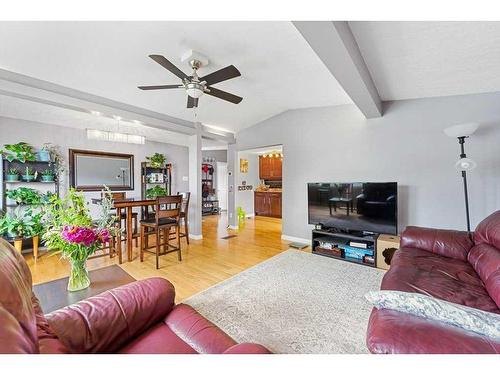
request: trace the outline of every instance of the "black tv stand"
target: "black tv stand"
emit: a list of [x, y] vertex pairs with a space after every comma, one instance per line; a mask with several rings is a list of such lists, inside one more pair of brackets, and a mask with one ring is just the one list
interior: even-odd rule
[[[312, 232], [312, 253], [354, 263], [360, 264], [373, 267], [376, 267], [376, 245], [378, 234], [369, 233], [360, 231], [352, 231], [342, 230], [338, 228], [324, 228], [322, 229], [314, 229]], [[354, 246], [350, 246], [351, 241], [367, 245], [365, 249]]]

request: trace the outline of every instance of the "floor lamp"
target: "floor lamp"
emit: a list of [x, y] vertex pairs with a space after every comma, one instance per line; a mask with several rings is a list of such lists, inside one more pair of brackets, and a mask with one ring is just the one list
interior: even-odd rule
[[466, 217], [467, 227], [467, 231], [470, 232], [470, 226], [469, 203], [468, 199], [467, 176], [467, 171], [474, 169], [477, 165], [475, 161], [466, 157], [464, 146], [465, 144], [465, 139], [467, 138], [475, 132], [480, 125], [477, 123], [468, 123], [452, 126], [443, 130], [445, 134], [450, 137], [457, 138], [460, 146], [460, 157], [455, 166], [457, 170], [461, 172], [463, 182], [465, 202]]

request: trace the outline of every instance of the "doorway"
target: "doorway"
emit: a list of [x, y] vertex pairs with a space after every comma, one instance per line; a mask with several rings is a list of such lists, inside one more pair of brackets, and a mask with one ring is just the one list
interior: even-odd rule
[[228, 171], [227, 162], [217, 162], [217, 194], [219, 202], [219, 206], [221, 211], [227, 211], [228, 203]]

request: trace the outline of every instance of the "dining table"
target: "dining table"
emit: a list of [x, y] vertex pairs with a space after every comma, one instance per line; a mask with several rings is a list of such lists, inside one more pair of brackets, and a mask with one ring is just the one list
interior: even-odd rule
[[[145, 208], [156, 205], [157, 199], [147, 199], [129, 197], [129, 198], [117, 199], [113, 201], [113, 208], [116, 209], [116, 216], [120, 219], [123, 211], [124, 211], [126, 215], [125, 225], [127, 257], [127, 261], [132, 261], [133, 241], [133, 229], [132, 216], [134, 207], [138, 207]], [[116, 244], [116, 250], [119, 255], [119, 263], [122, 264], [122, 245], [120, 239]], [[102, 204], [102, 198], [94, 198], [91, 200], [93, 204]], [[121, 230], [121, 220], [117, 221], [118, 230]]]

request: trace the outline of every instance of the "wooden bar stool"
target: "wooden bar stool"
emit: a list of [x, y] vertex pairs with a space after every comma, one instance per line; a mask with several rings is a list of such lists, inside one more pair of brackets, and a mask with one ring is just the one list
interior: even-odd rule
[[[133, 211], [132, 215], [133, 225], [133, 237], [135, 240], [135, 246], [138, 246], [139, 231], [138, 230], [138, 213]], [[123, 200], [127, 198], [125, 192], [112, 192], [111, 195], [111, 199], [114, 201], [118, 201]], [[124, 211], [120, 216], [120, 220], [125, 222], [126, 220], [126, 214]], [[126, 227], [126, 223], [122, 223], [122, 228]], [[126, 238], [126, 233], [124, 232], [125, 237], [124, 238]], [[102, 198], [104, 198], [103, 195]]]
[[[143, 262], [144, 256], [144, 252], [154, 253], [156, 256], [156, 269], [159, 269], [159, 256], [173, 252], [177, 252], [179, 261], [182, 261], [180, 238], [180, 216], [182, 201], [182, 195], [174, 195], [176, 196], [157, 197], [155, 207], [155, 214], [154, 218], [147, 218], [140, 221], [140, 261]], [[170, 233], [171, 229], [175, 229], [175, 233], [177, 241], [177, 246], [170, 245]], [[155, 246], [148, 246], [148, 237], [153, 234], [155, 235]], [[148, 250], [155, 248], [154, 252]], [[160, 232], [163, 232], [163, 236], [160, 236]], [[162, 237], [163, 243], [159, 242]], [[160, 252], [160, 247], [164, 250]]]
[[190, 197], [190, 192], [178, 193], [180, 192], [176, 193], [183, 196], [183, 200], [181, 209], [180, 218], [182, 222], [183, 220], [184, 229], [184, 233], [180, 232], [180, 237], [185, 237], [188, 245], [189, 245], [189, 239], [188, 218], [188, 213]]

